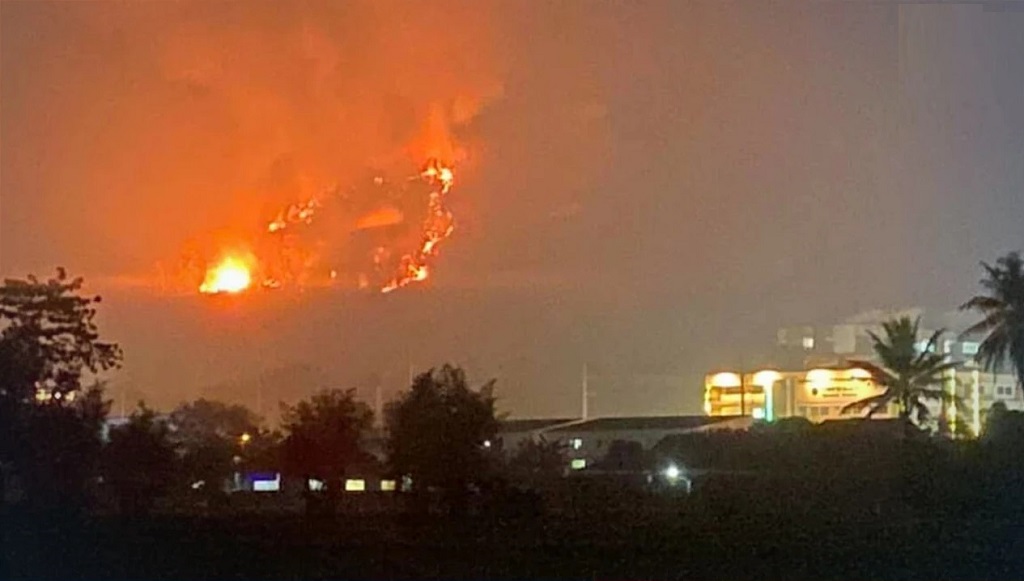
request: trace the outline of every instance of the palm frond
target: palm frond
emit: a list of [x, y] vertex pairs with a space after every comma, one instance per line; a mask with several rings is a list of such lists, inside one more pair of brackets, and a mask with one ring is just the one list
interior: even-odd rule
[[[945, 332], [944, 328], [934, 332], [926, 342], [924, 347], [914, 360], [913, 367], [918, 367], [936, 356], [937, 346], [939, 340]], [[942, 359], [941, 355], [938, 359]]]
[[854, 359], [850, 359], [846, 362], [853, 367], [864, 369], [870, 374], [873, 382], [881, 386], [888, 386], [897, 380], [889, 371], [873, 362], [865, 360]]
[[968, 327], [961, 335], [967, 335], [989, 331], [999, 327], [1005, 323], [1007, 318], [1007, 310], [997, 310], [995, 311], [982, 311], [983, 317], [980, 321]]
[[[852, 411], [860, 411], [866, 408], [875, 408], [881, 406], [887, 406], [893, 398], [892, 394], [887, 391], [881, 394], [862, 399], [848, 404], [842, 407], [841, 413], [846, 413]], [[869, 411], [869, 416], [873, 414], [873, 409]]]
[[972, 298], [960, 306], [958, 310], [978, 310], [984, 312], [1001, 310], [1005, 305], [1004, 301], [994, 297], [979, 295]]
[[927, 405], [919, 400], [914, 400], [911, 406], [918, 424], [929, 419], [931, 415], [931, 413]]

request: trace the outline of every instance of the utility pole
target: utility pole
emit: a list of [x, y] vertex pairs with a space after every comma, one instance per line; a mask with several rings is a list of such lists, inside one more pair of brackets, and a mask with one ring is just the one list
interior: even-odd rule
[[741, 416], [744, 417], [746, 416], [745, 385], [745, 381], [744, 374], [742, 367], [739, 372], [740, 382], [740, 398]]
[[739, 363], [740, 363], [738, 375], [740, 379], [740, 399], [741, 417], [746, 417], [746, 402], [745, 398], [746, 394], [745, 385], [744, 359], [741, 354]]
[[588, 420], [588, 401], [589, 397], [588, 380], [588, 368], [586, 363], [584, 363], [582, 373], [582, 383], [581, 420]]
[[378, 377], [375, 383], [375, 414], [376, 420], [380, 426], [383, 426], [384, 421], [383, 416], [383, 405], [381, 379]]
[[263, 396], [262, 398], [263, 381], [261, 378], [257, 383], [257, 398], [256, 413], [258, 416], [262, 416], [262, 404]]

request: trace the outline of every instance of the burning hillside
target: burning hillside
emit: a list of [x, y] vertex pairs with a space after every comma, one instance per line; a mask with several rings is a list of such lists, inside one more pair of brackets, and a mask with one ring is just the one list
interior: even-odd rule
[[[230, 245], [205, 262], [198, 285], [199, 292], [206, 294], [234, 294], [256, 289], [301, 288], [311, 285], [338, 284], [377, 289], [386, 293], [427, 279], [441, 243], [453, 233], [456, 223], [445, 201], [454, 181], [453, 168], [435, 159], [429, 159], [418, 174], [392, 184], [382, 176], [374, 176], [371, 187], [360, 186], [344, 191], [334, 187], [317, 196], [291, 204], [279, 212], [261, 228], [255, 230], [243, 243]], [[415, 216], [419, 220], [410, 224], [406, 216]], [[196, 258], [191, 263], [196, 271]]]

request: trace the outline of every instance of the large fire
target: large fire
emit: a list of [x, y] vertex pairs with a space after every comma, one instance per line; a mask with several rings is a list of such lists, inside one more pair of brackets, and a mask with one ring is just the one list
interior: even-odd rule
[[[244, 258], [230, 253], [215, 264], [207, 266], [199, 291], [206, 294], [239, 293], [255, 287], [274, 289], [289, 286], [301, 286], [318, 281], [335, 285], [340, 270], [323, 251], [322, 244], [311, 243], [303, 234], [320, 221], [328, 223], [333, 214], [348, 211], [347, 198], [335, 189], [323, 195], [291, 204], [269, 221], [251, 245], [254, 253]], [[351, 273], [360, 288], [374, 287], [386, 293], [429, 278], [431, 261], [437, 256], [439, 244], [454, 232], [454, 218], [445, 201], [454, 181], [454, 169], [432, 158], [418, 174], [405, 180], [414, 191], [427, 191], [426, 214], [413, 243], [412, 236], [406, 236], [406, 250], [392, 237], [378, 242], [353, 268], [360, 269], [362, 264], [371, 270]], [[405, 207], [400, 210], [395, 201], [379, 200], [374, 208], [357, 215], [347, 227], [354, 232], [402, 228], [407, 232]], [[387, 183], [382, 177], [376, 177], [373, 182], [379, 190], [373, 194], [384, 196]], [[409, 195], [403, 189], [400, 193], [406, 201]]]
[[240, 258], [228, 256], [207, 271], [205, 278], [199, 288], [200, 292], [209, 294], [230, 293], [239, 293], [250, 287], [252, 281], [252, 277], [249, 266]]

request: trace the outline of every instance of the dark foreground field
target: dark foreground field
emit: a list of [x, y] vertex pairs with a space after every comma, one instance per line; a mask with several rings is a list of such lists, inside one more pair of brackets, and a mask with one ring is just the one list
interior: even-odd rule
[[313, 521], [299, 515], [190, 517], [163, 516], [134, 519], [115, 517], [94, 518], [71, 524], [8, 516], [4, 529], [4, 579], [222, 579], [535, 578], [768, 579], [1020, 579], [1024, 573], [1024, 523], [993, 516], [941, 520], [903, 517], [897, 520], [872, 517], [839, 520], [770, 516], [770, 512], [753, 516], [673, 512], [654, 515], [625, 512], [525, 519], [469, 518], [456, 522], [442, 519], [414, 521], [394, 515], [337, 516]]

